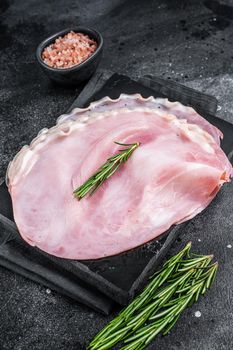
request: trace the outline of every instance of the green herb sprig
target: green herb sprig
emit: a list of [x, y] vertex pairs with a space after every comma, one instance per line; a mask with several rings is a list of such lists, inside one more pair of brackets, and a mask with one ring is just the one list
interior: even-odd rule
[[121, 164], [125, 163], [129, 159], [132, 154], [141, 144], [138, 142], [131, 144], [125, 144], [118, 142], [114, 143], [128, 148], [123, 149], [119, 149], [119, 153], [107, 159], [107, 160], [90, 178], [73, 192], [74, 196], [79, 200], [80, 200], [88, 194], [92, 195], [103, 183], [105, 181], [115, 173]]
[[177, 321], [183, 311], [200, 297], [200, 295], [203, 295], [213, 282], [218, 268], [218, 263], [211, 264], [213, 257], [212, 255], [201, 256], [190, 253], [191, 243], [188, 243], [185, 248], [176, 255], [171, 258], [163, 265], [162, 269], [153, 275], [150, 282], [141, 294], [137, 297], [115, 318], [101, 331], [95, 337], [88, 347], [89, 350], [106, 350], [111, 349], [119, 342], [124, 341], [123, 346], [120, 350], [142, 350], [161, 332], [166, 335]]

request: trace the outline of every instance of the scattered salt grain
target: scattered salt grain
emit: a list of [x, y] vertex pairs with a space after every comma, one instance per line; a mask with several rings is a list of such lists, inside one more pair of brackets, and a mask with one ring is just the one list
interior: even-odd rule
[[219, 105], [217, 107], [217, 111], [220, 111], [222, 107]]
[[200, 311], [196, 311], [195, 313], [195, 317], [200, 318], [201, 316], [201, 312]]
[[46, 292], [47, 294], [51, 294], [51, 290], [48, 288], [47, 287]]
[[198, 239], [198, 242], [201, 242], [201, 239]]
[[233, 247], [231, 246], [233, 245], [229, 244], [228, 243], [227, 248], [231, 249]]

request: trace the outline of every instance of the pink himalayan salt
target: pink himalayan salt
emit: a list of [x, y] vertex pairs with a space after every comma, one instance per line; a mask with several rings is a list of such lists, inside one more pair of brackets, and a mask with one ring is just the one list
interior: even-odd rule
[[72, 31], [62, 37], [60, 37], [55, 40], [55, 42], [50, 45], [43, 50], [42, 57], [43, 61], [49, 66], [53, 68], [61, 68], [61, 69], [73, 67], [73, 66], [81, 63], [91, 56], [97, 49], [97, 45], [96, 41], [92, 39], [87, 35], [80, 33], [76, 33]]

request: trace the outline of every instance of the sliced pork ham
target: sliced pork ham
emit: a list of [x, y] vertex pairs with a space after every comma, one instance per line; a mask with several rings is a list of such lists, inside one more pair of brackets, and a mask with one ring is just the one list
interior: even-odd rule
[[[76, 109], [69, 115], [61, 116], [56, 126], [50, 129], [44, 129], [30, 145], [22, 148], [9, 166], [7, 176], [8, 186], [12, 199], [15, 222], [23, 239], [48, 253], [59, 257], [73, 259], [95, 259], [113, 255], [132, 249], [157, 237], [173, 225], [188, 220], [203, 210], [215, 196], [224, 182], [229, 181], [233, 168], [219, 145], [220, 131], [195, 112], [192, 108], [183, 106], [179, 103], [172, 103], [164, 99], [144, 99], [139, 95], [122, 95], [119, 99], [113, 101], [107, 98], [92, 104], [87, 109]], [[79, 202], [73, 195], [73, 191], [82, 184], [110, 157], [118, 152], [121, 147], [113, 142], [128, 143], [141, 142], [139, 146], [125, 164], [91, 196], [86, 196]]]

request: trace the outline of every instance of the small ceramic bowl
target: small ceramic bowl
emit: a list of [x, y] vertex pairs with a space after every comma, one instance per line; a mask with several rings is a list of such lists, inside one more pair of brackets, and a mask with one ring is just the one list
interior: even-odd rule
[[[50, 79], [60, 84], [67, 85], [76, 85], [90, 78], [95, 71], [100, 61], [102, 55], [103, 45], [103, 39], [101, 34], [97, 31], [89, 28], [83, 27], [75, 27], [71, 28], [68, 28], [57, 33], [49, 37], [40, 43], [36, 51], [36, 57], [38, 62], [43, 70], [47, 75]], [[63, 69], [53, 68], [49, 66], [43, 61], [42, 57], [42, 53], [45, 47], [46, 47], [53, 43], [57, 38], [61, 36], [61, 37], [70, 32], [72, 31], [86, 34], [97, 42], [97, 48], [95, 52], [87, 59], [81, 63], [72, 67]]]

